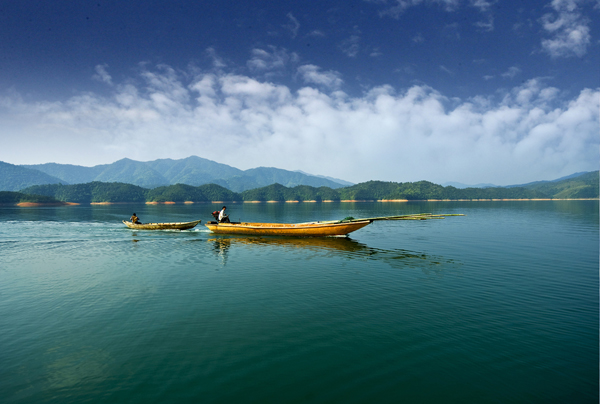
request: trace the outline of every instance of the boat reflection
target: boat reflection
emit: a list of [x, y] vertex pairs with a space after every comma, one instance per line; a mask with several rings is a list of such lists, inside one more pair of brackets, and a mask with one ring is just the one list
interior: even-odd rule
[[225, 245], [228, 247], [232, 245], [245, 245], [256, 246], [265, 245], [277, 247], [296, 248], [324, 250], [349, 251], [349, 252], [363, 250], [367, 246], [347, 237], [258, 237], [231, 236], [227, 237], [218, 237], [207, 240], [214, 243], [221, 249]]
[[227, 262], [228, 251], [231, 246], [231, 242], [230, 239], [224, 238], [220, 238], [216, 239], [209, 239], [208, 241], [213, 243], [213, 250], [221, 262], [221, 265], [225, 266]]
[[289, 249], [292, 253], [300, 250], [323, 254], [328, 256], [332, 255], [341, 256], [347, 259], [377, 260], [382, 261], [395, 268], [405, 268], [409, 267], [421, 269], [426, 275], [439, 274], [441, 270], [449, 264], [457, 264], [452, 260], [420, 252], [411, 251], [403, 249], [383, 249], [371, 247], [348, 237], [327, 237], [305, 238], [283, 237], [249, 237], [228, 235], [210, 238], [206, 241], [213, 244], [213, 250], [225, 266], [230, 248], [241, 247], [267, 247]]

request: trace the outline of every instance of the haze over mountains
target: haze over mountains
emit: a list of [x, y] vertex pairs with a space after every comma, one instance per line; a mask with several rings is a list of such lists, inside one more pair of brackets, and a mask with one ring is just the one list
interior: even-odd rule
[[88, 167], [75, 165], [51, 163], [19, 166], [0, 162], [0, 191], [16, 191], [33, 185], [56, 184], [78, 184], [96, 181], [105, 182], [119, 182], [131, 184], [151, 189], [155, 187], [178, 184], [197, 186], [212, 183], [222, 186], [235, 192], [241, 192], [278, 183], [287, 187], [306, 185], [317, 187], [325, 186], [334, 189], [350, 185], [350, 182], [293, 171], [264, 167], [243, 170], [195, 156], [179, 160], [163, 159], [146, 162], [141, 162], [129, 159], [122, 159], [111, 164]]

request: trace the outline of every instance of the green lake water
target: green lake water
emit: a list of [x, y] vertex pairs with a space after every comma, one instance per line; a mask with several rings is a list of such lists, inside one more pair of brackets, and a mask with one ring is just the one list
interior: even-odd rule
[[143, 222], [209, 220], [217, 205], [121, 205], [24, 208], [0, 207], [0, 401], [5, 403], [442, 403], [597, 403], [599, 398], [599, 201], [229, 204], [228, 211], [233, 220], [268, 222], [298, 222], [419, 213], [462, 213], [467, 216], [440, 220], [376, 222], [344, 238], [306, 239], [215, 236], [202, 224], [189, 231], [133, 231], [120, 223], [135, 211]]

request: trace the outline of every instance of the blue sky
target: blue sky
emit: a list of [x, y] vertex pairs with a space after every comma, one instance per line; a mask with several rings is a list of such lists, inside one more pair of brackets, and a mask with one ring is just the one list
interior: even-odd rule
[[600, 103], [600, 0], [509, 1], [461, 0], [229, 1], [0, 1], [0, 160], [14, 164], [60, 163], [90, 166], [111, 163], [124, 157], [142, 161], [196, 155], [243, 169], [267, 166], [331, 176], [355, 182], [376, 180], [516, 184], [598, 169], [600, 141], [599, 115]]

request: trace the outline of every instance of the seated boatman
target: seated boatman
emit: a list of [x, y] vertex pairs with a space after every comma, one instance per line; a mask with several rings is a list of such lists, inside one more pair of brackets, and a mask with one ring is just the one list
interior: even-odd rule
[[134, 212], [130, 219], [130, 221], [134, 224], [142, 224], [140, 220], [139, 222], [139, 218], [136, 216], [136, 212], [135, 214]]
[[223, 206], [222, 210], [219, 213], [218, 219], [219, 223], [230, 223], [229, 217], [225, 214], [226, 208], [226, 206]]

